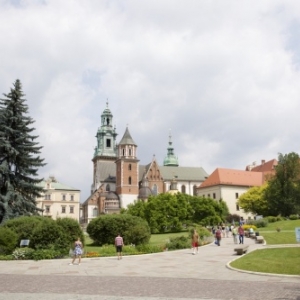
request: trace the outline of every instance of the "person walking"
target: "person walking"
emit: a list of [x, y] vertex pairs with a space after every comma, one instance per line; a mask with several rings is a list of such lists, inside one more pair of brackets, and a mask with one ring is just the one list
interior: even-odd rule
[[234, 226], [233, 225], [232, 232], [232, 233], [234, 244], [238, 244], [238, 238], [237, 240], [238, 235], [238, 231], [236, 227]]
[[222, 237], [222, 232], [221, 227], [218, 227], [215, 234], [216, 242], [217, 245], [220, 246], [220, 242]]
[[77, 257], [78, 259], [78, 265], [80, 265], [81, 261], [81, 257], [83, 253], [83, 246], [81, 241], [79, 237], [78, 238], [74, 243], [74, 247], [73, 256], [72, 262], [68, 265], [73, 265], [76, 259]]
[[123, 242], [123, 238], [122, 238], [119, 233], [118, 235], [115, 239], [115, 244], [118, 260], [122, 259], [122, 248], [124, 244]]
[[197, 254], [196, 253], [196, 250], [198, 254], [199, 238], [199, 236], [196, 230], [197, 229], [194, 229], [192, 237], [192, 243], [193, 255]]
[[244, 242], [244, 233], [245, 235], [244, 230], [241, 224], [238, 229], [239, 239], [239, 244], [243, 244]]

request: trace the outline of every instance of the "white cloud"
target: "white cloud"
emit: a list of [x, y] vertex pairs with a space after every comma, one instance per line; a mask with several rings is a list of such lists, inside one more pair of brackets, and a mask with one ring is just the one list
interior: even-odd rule
[[276, 158], [278, 153], [299, 152], [298, 136], [299, 118], [299, 76], [300, 46], [298, 39], [300, 28], [300, 3], [293, 1], [212, 1], [129, 1], [14, 1], [0, 0], [0, 23], [1, 75], [0, 92], [7, 93], [16, 77], [21, 80], [27, 97], [30, 114], [36, 121], [35, 125], [47, 165], [41, 172], [42, 176], [54, 175], [62, 182], [82, 190], [82, 200], [87, 198], [92, 180], [92, 158], [96, 140], [95, 135], [100, 123], [100, 117], [108, 99], [120, 139], [123, 135], [127, 124], [134, 140], [138, 145], [138, 154], [142, 164], [150, 163], [153, 153], [161, 164], [167, 152], [169, 130], [171, 127], [173, 144], [181, 166], [199, 165], [211, 173], [216, 167], [243, 168], [254, 161]]

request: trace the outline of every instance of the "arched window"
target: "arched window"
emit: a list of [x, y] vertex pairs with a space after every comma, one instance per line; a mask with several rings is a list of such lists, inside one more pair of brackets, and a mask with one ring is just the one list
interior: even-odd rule
[[181, 192], [185, 194], [186, 193], [186, 189], [185, 185], [182, 185], [181, 188]]
[[125, 156], [125, 149], [123, 147], [122, 152], [122, 156]]
[[196, 196], [197, 194], [197, 187], [195, 184], [193, 187], [193, 195]]
[[130, 163], [128, 166], [128, 170], [131, 170], [132, 169], [132, 165]]
[[106, 186], [106, 191], [110, 191], [110, 185], [108, 183]]
[[128, 184], [131, 185], [132, 184], [132, 180], [130, 176], [128, 179]]
[[132, 149], [129, 149], [129, 156], [133, 155], [132, 154]]

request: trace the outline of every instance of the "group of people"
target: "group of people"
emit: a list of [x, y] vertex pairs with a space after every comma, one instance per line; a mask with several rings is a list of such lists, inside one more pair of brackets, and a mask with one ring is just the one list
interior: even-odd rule
[[244, 237], [245, 233], [241, 223], [237, 228], [235, 225], [231, 225], [230, 227], [227, 225], [218, 226], [215, 230], [214, 226], [212, 229], [212, 233], [214, 234], [215, 238], [215, 244], [219, 246], [220, 246], [220, 244], [222, 237], [230, 237], [230, 232], [233, 238], [233, 242], [236, 244], [243, 244], [244, 242]]
[[[74, 264], [77, 258], [78, 260], [78, 265], [82, 264], [81, 263], [81, 259], [83, 252], [83, 245], [79, 237], [78, 237], [76, 241], [74, 243], [74, 247], [72, 261], [69, 265], [74, 265]], [[119, 233], [118, 235], [115, 239], [115, 244], [118, 260], [122, 259], [122, 249], [124, 245], [123, 239]]]

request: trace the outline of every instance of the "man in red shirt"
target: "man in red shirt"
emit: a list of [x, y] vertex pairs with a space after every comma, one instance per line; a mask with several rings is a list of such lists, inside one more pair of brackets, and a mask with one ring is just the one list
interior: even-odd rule
[[115, 239], [116, 253], [117, 251], [118, 260], [122, 259], [122, 248], [124, 244], [123, 242], [123, 238], [122, 238], [119, 233], [118, 235]]

